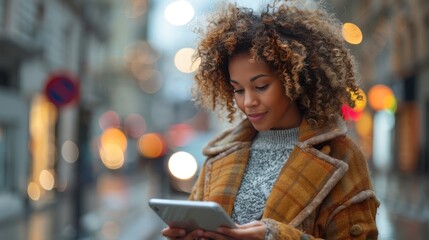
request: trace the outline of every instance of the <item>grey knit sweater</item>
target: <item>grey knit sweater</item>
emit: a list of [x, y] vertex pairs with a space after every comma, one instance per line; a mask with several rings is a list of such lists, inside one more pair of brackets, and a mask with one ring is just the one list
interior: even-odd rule
[[277, 178], [282, 168], [296, 144], [298, 140], [298, 127], [293, 129], [261, 131], [256, 136], [251, 146], [249, 161], [243, 177], [241, 185], [238, 191], [233, 210], [232, 217], [235, 222], [239, 224], [249, 223], [254, 220], [260, 220], [268, 197]]

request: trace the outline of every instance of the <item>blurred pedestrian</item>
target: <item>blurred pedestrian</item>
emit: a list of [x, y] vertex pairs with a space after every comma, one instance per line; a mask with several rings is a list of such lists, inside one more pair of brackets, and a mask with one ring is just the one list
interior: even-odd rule
[[341, 111], [344, 105], [354, 107], [355, 101], [352, 95], [359, 96], [358, 80], [354, 61], [341, 35], [341, 24], [318, 3], [298, 1], [275, 1], [260, 12], [230, 4], [211, 16], [197, 48], [197, 57], [202, 60], [195, 77], [195, 100], [204, 107], [225, 114], [230, 123], [243, 117], [236, 127], [221, 133], [202, 150], [207, 157], [189, 199], [203, 201], [213, 201], [219, 203], [238, 225], [237, 229], [220, 228], [217, 232], [197, 230], [187, 233], [182, 229], [166, 228], [161, 234], [172, 239], [311, 239], [315, 238], [338, 239], [376, 239], [378, 234], [376, 223], [376, 210], [379, 204], [370, 179], [367, 162], [359, 148], [346, 134], [347, 129]]

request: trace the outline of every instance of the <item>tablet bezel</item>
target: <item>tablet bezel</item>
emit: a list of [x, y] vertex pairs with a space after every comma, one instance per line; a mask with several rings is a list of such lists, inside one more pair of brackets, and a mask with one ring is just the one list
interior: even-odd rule
[[194, 201], [170, 199], [163, 199], [151, 198], [148, 203], [151, 209], [171, 228], [182, 228], [187, 231], [191, 231], [195, 229], [203, 229], [209, 231], [215, 231], [221, 226], [233, 228], [236, 228], [237, 226], [220, 205], [214, 202], [206, 201]]

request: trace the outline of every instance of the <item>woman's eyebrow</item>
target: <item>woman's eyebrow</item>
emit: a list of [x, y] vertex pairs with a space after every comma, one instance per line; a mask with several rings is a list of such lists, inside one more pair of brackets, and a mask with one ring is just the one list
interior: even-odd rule
[[[269, 75], [263, 74], [259, 74], [255, 76], [250, 78], [250, 82], [252, 82], [256, 80], [261, 77], [269, 77]], [[238, 84], [238, 82], [236, 80], [230, 79], [230, 82]]]

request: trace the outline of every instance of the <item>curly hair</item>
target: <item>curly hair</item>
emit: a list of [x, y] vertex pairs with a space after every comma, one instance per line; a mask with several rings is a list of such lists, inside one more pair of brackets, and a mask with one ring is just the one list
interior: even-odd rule
[[[195, 76], [195, 84], [193, 90], [194, 100], [203, 107], [213, 110], [226, 110], [227, 118], [230, 122], [234, 121], [237, 110], [234, 99], [233, 90], [229, 80], [228, 64], [231, 57], [238, 53], [248, 51], [254, 60], [266, 62], [276, 73], [282, 82], [286, 95], [298, 105], [307, 120], [313, 125], [321, 125], [325, 124], [341, 115], [341, 108], [345, 104], [351, 107], [355, 107], [355, 99], [361, 99], [359, 91], [354, 59], [347, 48], [341, 34], [341, 23], [321, 7], [312, 10], [300, 8], [291, 1], [275, 2], [266, 6], [264, 10], [258, 13], [248, 8], [239, 7], [235, 4], [230, 4], [224, 9], [211, 16], [205, 31], [201, 32], [202, 37], [197, 47], [196, 58], [200, 58], [201, 62]], [[358, 97], [352, 98], [353, 94]]]

